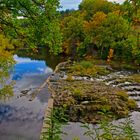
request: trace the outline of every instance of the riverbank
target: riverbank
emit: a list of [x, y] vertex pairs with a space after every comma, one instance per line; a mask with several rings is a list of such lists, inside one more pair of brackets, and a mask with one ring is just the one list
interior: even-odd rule
[[87, 69], [82, 68], [80, 63], [80, 65], [76, 63], [66, 62], [68, 63], [62, 63], [58, 65], [56, 69], [54, 74], [49, 78], [49, 85], [52, 91], [53, 88], [53, 90], [52, 94], [54, 101], [54, 107], [63, 108], [68, 111], [64, 112], [68, 115], [68, 121], [75, 122], [86, 122], [95, 124], [96, 123], [100, 120], [105, 120], [103, 119], [108, 118], [110, 120], [116, 118], [120, 118], [127, 117], [130, 113], [130, 112], [136, 108], [137, 108], [136, 102], [134, 100], [130, 99], [127, 93], [119, 87], [112, 87], [111, 85], [107, 84], [103, 81], [102, 81], [98, 78], [101, 77], [112, 74], [114, 71], [111, 67], [105, 66], [107, 67], [101, 66], [97, 66], [93, 68], [91, 68], [91, 64], [87, 63], [82, 64]]
[[[104, 119], [104, 117], [113, 118], [118, 118], [125, 117], [130, 113], [128, 112], [136, 108], [136, 102], [131, 99], [129, 99], [129, 97], [125, 91], [119, 88], [106, 85], [102, 82], [96, 80], [97, 77], [106, 75], [112, 72], [112, 70], [109, 70], [108, 67], [103, 67], [98, 65], [92, 65], [92, 63], [88, 61], [83, 61], [81, 62], [72, 64], [68, 63], [62, 66], [58, 69], [56, 74], [50, 78], [51, 87], [54, 91], [54, 106], [58, 107], [62, 107], [68, 111], [66, 112], [69, 117], [69, 121], [76, 122], [83, 122], [96, 123], [100, 120]], [[101, 115], [101, 114], [105, 114], [106, 115]]]

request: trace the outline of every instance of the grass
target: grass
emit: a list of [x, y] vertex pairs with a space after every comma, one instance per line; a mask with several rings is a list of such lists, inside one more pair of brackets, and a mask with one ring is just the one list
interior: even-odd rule
[[130, 75], [129, 80], [139, 83], [140, 83], [140, 74], [135, 74], [131, 76]]
[[[138, 140], [138, 135], [134, 128], [133, 127], [133, 122], [132, 120], [128, 118], [126, 119], [122, 122], [116, 122], [118, 123], [108, 121], [107, 117], [103, 120], [98, 121], [97, 125], [92, 125], [88, 123], [85, 123], [80, 126], [85, 129], [83, 135], [86, 136], [92, 140]], [[67, 116], [64, 114], [65, 110], [61, 108], [56, 108], [52, 110], [50, 118], [49, 129], [47, 129], [46, 133], [43, 133], [42, 138], [39, 140], [62, 140], [62, 134], [67, 136], [67, 132], [64, 132], [62, 126], [68, 125], [67, 122]], [[80, 138], [78, 136], [73, 139], [70, 140], [80, 140]], [[48, 122], [46, 122], [47, 123], [48, 125]], [[105, 113], [104, 115], [106, 115]]]
[[132, 125], [133, 124], [132, 120], [128, 119], [127, 119], [123, 122], [121, 122], [117, 124], [112, 123], [107, 120], [100, 121], [98, 125], [98, 128], [97, 126], [95, 127], [88, 124], [81, 125], [86, 129], [86, 132], [83, 134], [91, 138], [91, 140], [138, 140], [138, 135], [136, 131], [134, 129]]
[[94, 62], [90, 61], [80, 61], [82, 62], [77, 62], [72, 65], [69, 72], [74, 75], [87, 76], [94, 76], [92, 77], [99, 75], [105, 75], [109, 73], [109, 72], [106, 68], [99, 66], [95, 65]]

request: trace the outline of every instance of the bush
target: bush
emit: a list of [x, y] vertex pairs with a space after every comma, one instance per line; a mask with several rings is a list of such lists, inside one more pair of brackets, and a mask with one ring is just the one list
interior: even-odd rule
[[65, 79], [68, 81], [73, 81], [73, 79], [72, 75], [69, 74], [67, 78]]
[[81, 89], [75, 89], [74, 88], [73, 93], [74, 98], [81, 99], [83, 95], [83, 91], [82, 93]]
[[84, 68], [86, 69], [91, 68], [94, 66], [92, 62], [88, 61], [82, 61], [79, 63], [77, 64], [80, 65]]
[[128, 95], [125, 91], [119, 91], [117, 94], [117, 96], [121, 99], [125, 101], [127, 101], [129, 96]]
[[82, 61], [78, 63], [75, 63], [71, 68], [70, 73], [75, 74], [73, 75], [88, 76], [94, 76], [92, 77], [99, 75], [104, 75], [109, 73], [109, 72], [106, 68], [99, 66], [94, 65], [91, 61]]
[[131, 99], [129, 99], [128, 102], [128, 107], [131, 109], [135, 109], [137, 106], [137, 104], [135, 100]]

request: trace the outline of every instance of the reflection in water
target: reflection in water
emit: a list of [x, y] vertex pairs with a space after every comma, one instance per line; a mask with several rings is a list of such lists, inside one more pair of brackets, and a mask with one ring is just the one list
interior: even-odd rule
[[31, 59], [32, 60], [41, 60], [45, 61], [46, 65], [52, 68], [53, 69], [55, 69], [56, 65], [61, 62], [64, 61], [65, 61], [66, 57], [65, 59], [62, 55], [61, 58], [59, 54], [59, 56], [50, 55], [50, 54], [47, 49], [48, 48], [43, 47], [45, 48], [41, 47], [43, 48], [37, 48], [39, 49], [33, 52], [33, 50], [29, 49], [24, 49], [18, 50], [18, 52], [16, 54], [21, 57], [27, 57]]
[[14, 58], [17, 63], [16, 63], [14, 67], [14, 71], [11, 74], [11, 79], [15, 80], [14, 91], [14, 96], [8, 100], [4, 102], [1, 99], [0, 104], [0, 140], [39, 140], [39, 136], [40, 134], [43, 121], [44, 112], [47, 105], [47, 103], [49, 96], [47, 86], [42, 89], [36, 96], [33, 101], [32, 99], [31, 101], [32, 95], [32, 93], [38, 89], [46, 80], [48, 76], [52, 73], [52, 69], [46, 66], [46, 65], [45, 61], [32, 60], [29, 58], [22, 58], [15, 55]]
[[[6, 50], [5, 46], [8, 47], [6, 46], [10, 46], [10, 44], [6, 45], [2, 44], [6, 41], [7, 43], [7, 40], [4, 37], [0, 38], [1, 43], [0, 41], [0, 99], [5, 99], [11, 97], [13, 94], [13, 90], [11, 81], [9, 79], [10, 75], [9, 73], [9, 69], [11, 69], [14, 63], [13, 58], [11, 53], [7, 51]], [[0, 37], [2, 36], [0, 33]]]
[[15, 72], [14, 70], [13, 78], [11, 79], [15, 80], [19, 80], [24, 76], [28, 74], [28, 75], [31, 74], [35, 74], [39, 75], [37, 74], [51, 73], [52, 71], [53, 70], [47, 67], [46, 66], [45, 62], [43, 61], [32, 60], [29, 58], [21, 58], [16, 55], [14, 55], [14, 60], [18, 63], [14, 66]]

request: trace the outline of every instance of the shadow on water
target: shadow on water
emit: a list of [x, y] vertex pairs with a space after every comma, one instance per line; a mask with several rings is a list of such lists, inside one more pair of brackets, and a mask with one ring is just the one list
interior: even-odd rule
[[57, 64], [63, 60], [62, 58], [51, 56], [48, 53], [47, 55], [47, 51], [45, 48], [37, 50], [35, 52], [31, 52], [31, 50], [22, 50], [18, 51], [14, 57], [16, 63], [13, 70], [10, 74], [10, 79], [15, 81], [15, 84], [13, 89], [14, 91], [14, 96], [13, 96], [7, 100], [6, 101], [0, 100], [0, 140], [39, 140], [39, 138], [42, 126], [44, 114], [44, 112], [46, 108], [49, 96], [49, 92], [47, 86], [46, 86], [33, 98], [32, 96], [35, 91], [45, 82], [48, 77], [53, 71], [52, 69], [54, 69]]

